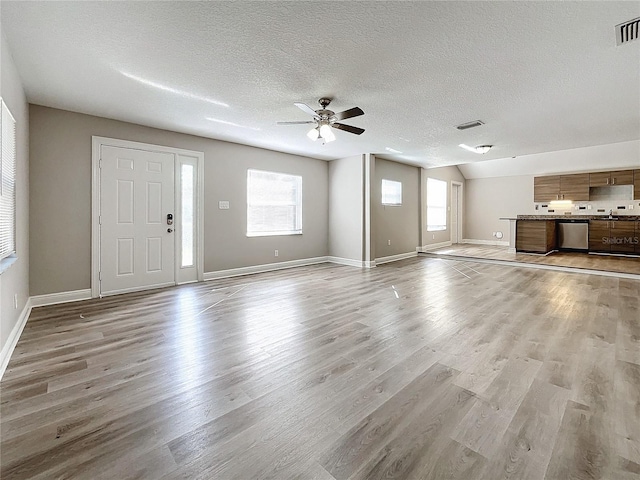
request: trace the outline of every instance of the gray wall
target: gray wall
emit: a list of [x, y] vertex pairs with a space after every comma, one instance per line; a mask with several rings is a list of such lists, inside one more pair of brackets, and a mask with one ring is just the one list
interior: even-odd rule
[[[28, 299], [29, 293], [29, 214], [28, 210], [29, 188], [28, 180], [29, 172], [29, 116], [28, 106], [23, 88], [4, 35], [0, 33], [1, 42], [0, 61], [0, 94], [16, 120], [17, 138], [16, 151], [17, 155], [16, 180], [16, 248], [18, 259], [11, 267], [0, 276], [0, 349], [4, 347], [10, 333], [14, 327]], [[14, 297], [17, 293], [18, 299], [18, 308], [14, 308]]]
[[[463, 184], [463, 205], [465, 204], [466, 188], [466, 181], [457, 166], [444, 167], [428, 169], [422, 169], [422, 178], [421, 182], [422, 188], [422, 203], [421, 228], [422, 238], [421, 236], [422, 245], [425, 246], [437, 243], [447, 242], [451, 240], [451, 214], [450, 210], [451, 204], [451, 181], [456, 181]], [[447, 182], [447, 229], [442, 231], [427, 232], [427, 227], [426, 218], [427, 178], [432, 178], [445, 181]], [[463, 224], [462, 238], [468, 238]], [[463, 211], [463, 223], [467, 213]]]
[[[205, 272], [328, 255], [328, 164], [323, 161], [127, 123], [55, 109], [30, 105], [31, 191], [31, 294], [36, 295], [90, 288], [91, 208], [91, 139], [93, 135], [201, 151], [205, 154], [204, 182], [205, 194], [204, 222], [205, 252]], [[303, 236], [246, 237], [246, 174], [248, 167], [300, 175], [303, 179]], [[230, 200], [230, 210], [218, 210], [218, 200]], [[274, 249], [279, 249], [279, 257], [274, 257]]]
[[509, 235], [509, 222], [499, 220], [500, 217], [514, 217], [520, 214], [532, 214], [536, 213], [533, 201], [533, 176], [529, 175], [522, 176], [500, 177], [474, 179], [468, 179], [465, 186], [464, 211], [464, 223], [465, 239], [497, 241], [492, 232], [502, 231], [504, 235], [503, 241], [508, 241]]
[[[374, 217], [375, 233], [375, 258], [379, 258], [403, 253], [414, 252], [419, 245], [420, 220], [419, 213], [420, 193], [419, 189], [420, 179], [420, 168], [382, 159], [376, 157], [374, 181], [372, 187], [372, 213]], [[381, 186], [382, 178], [402, 182], [402, 191], [403, 197], [401, 206], [383, 206], [381, 199]], [[391, 245], [387, 245], [390, 239]]]
[[328, 201], [329, 217], [329, 234], [328, 245], [329, 255], [337, 257], [359, 261], [363, 259], [363, 163], [363, 155], [359, 155], [336, 160], [329, 161], [329, 197]]

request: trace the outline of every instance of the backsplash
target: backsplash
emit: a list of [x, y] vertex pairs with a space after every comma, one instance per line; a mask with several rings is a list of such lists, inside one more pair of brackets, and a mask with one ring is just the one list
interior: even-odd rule
[[610, 210], [613, 210], [613, 215], [619, 216], [628, 215], [640, 215], [640, 201], [636, 200], [617, 200], [592, 201], [569, 203], [535, 203], [535, 210], [541, 214], [564, 214], [587, 215], [609, 215]]

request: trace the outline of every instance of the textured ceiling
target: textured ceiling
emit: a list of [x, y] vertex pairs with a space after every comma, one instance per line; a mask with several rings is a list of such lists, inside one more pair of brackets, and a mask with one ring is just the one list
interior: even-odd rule
[[[0, 2], [1, 28], [9, 43], [29, 99], [33, 103], [329, 160], [366, 152], [422, 166], [449, 165], [639, 139], [640, 135], [640, 40], [616, 48], [614, 25], [640, 16], [640, 2], [202, 2]], [[359, 105], [366, 115], [343, 122], [367, 129], [360, 137], [336, 130], [337, 141], [324, 146], [305, 137], [309, 126], [276, 126], [274, 122], [309, 119], [292, 102], [304, 102], [315, 108], [320, 96], [336, 97], [330, 108], [337, 111]], [[457, 144], [494, 144], [496, 148], [482, 156], [460, 149]], [[466, 131], [455, 130], [454, 124], [483, 119], [485, 126]]]

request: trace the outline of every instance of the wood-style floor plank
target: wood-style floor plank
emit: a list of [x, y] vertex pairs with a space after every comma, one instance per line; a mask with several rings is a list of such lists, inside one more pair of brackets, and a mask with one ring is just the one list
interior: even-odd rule
[[383, 265], [371, 270], [325, 264], [34, 309], [0, 384], [0, 479], [136, 479], [297, 480], [454, 479], [467, 480], [596, 478], [623, 480], [640, 479], [640, 280], [477, 263], [469, 259], [420, 257]]

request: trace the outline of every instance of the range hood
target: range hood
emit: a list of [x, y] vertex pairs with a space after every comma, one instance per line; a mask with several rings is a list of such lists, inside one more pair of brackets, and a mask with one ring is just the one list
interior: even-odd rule
[[633, 185], [617, 185], [613, 186], [591, 187], [589, 190], [589, 201], [622, 201], [633, 200]]

